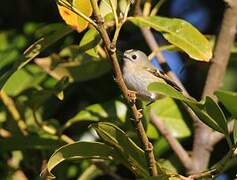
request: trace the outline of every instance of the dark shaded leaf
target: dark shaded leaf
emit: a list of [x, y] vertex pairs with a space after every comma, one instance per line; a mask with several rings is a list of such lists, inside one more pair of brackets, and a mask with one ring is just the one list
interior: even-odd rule
[[123, 157], [127, 162], [126, 167], [127, 167], [138, 176], [142, 177], [149, 176], [149, 173], [148, 168], [146, 163], [144, 151], [135, 144], [123, 131], [113, 124], [112, 123], [104, 122], [100, 122], [96, 124], [91, 125], [96, 131], [100, 137], [105, 143], [110, 145], [117, 149], [121, 154]]
[[[105, 144], [97, 142], [75, 142], [77, 143], [69, 144], [63, 146], [57, 150], [55, 152], [50, 158], [47, 164], [47, 169], [52, 179], [54, 177], [52, 173], [51, 172], [56, 166], [64, 161], [69, 160], [74, 160], [93, 159], [113, 160], [114, 160], [116, 155], [116, 151], [111, 147]], [[116, 156], [116, 160], [118, 160], [119, 162], [119, 160]]]

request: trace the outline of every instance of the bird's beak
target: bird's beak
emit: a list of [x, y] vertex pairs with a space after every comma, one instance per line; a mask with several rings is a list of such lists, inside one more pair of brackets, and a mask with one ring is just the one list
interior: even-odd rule
[[127, 52], [125, 52], [122, 57], [123, 57], [124, 60], [134, 61], [125, 53]]

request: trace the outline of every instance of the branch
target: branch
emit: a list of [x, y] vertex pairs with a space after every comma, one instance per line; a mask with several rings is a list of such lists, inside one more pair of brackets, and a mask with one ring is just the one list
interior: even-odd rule
[[167, 141], [173, 150], [175, 154], [176, 154], [180, 161], [186, 169], [191, 169], [192, 165], [192, 161], [187, 152], [182, 146], [173, 136], [167, 128], [166, 128], [164, 123], [159, 119], [154, 112], [154, 111], [151, 110], [150, 115], [152, 123], [158, 128], [160, 132], [164, 137]]
[[[230, 54], [231, 48], [233, 45], [235, 37], [237, 24], [237, 3], [233, 3], [235, 4], [231, 6], [226, 8], [223, 19], [221, 28], [216, 45], [214, 53], [214, 57], [211, 62], [212, 63], [209, 69], [207, 78], [203, 93], [203, 97], [207, 96], [211, 96], [215, 99], [216, 98], [213, 94], [220, 86], [222, 82], [228, 62]], [[212, 130], [201, 122], [197, 122], [195, 132], [193, 150], [193, 160], [194, 164], [192, 172], [199, 172], [205, 170], [208, 166], [212, 146], [210, 143], [210, 137]]]
[[103, 40], [109, 57], [111, 61], [116, 81], [123, 94], [123, 96], [130, 102], [130, 107], [132, 110], [135, 121], [135, 127], [137, 131], [137, 133], [143, 146], [144, 147], [148, 166], [149, 167], [150, 175], [155, 176], [158, 174], [157, 169], [155, 157], [153, 151], [153, 147], [151, 143], [149, 141], [147, 136], [146, 135], [145, 130], [141, 121], [141, 115], [138, 110], [134, 101], [133, 102], [130, 96], [129, 98], [129, 93], [130, 93], [125, 84], [123, 78], [116, 54], [116, 46], [115, 42], [112, 43], [106, 30], [104, 26], [104, 20], [101, 15], [100, 12], [97, 2], [97, 0], [91, 0], [91, 3], [93, 8], [93, 12], [98, 26], [97, 30], [98, 30]]

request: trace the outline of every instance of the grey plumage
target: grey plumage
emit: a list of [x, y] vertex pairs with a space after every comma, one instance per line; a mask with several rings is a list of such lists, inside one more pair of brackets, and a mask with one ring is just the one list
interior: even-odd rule
[[139, 50], [137, 50], [131, 49], [124, 52], [123, 57], [123, 76], [126, 84], [129, 90], [131, 90], [136, 91], [139, 98], [150, 101], [153, 101], [162, 96], [155, 93], [152, 93], [147, 90], [148, 85], [153, 82], [163, 82], [168, 84], [181, 91], [179, 87], [176, 84], [176, 83], [169, 79], [169, 77], [157, 70], [149, 61], [146, 55], [146, 54]]

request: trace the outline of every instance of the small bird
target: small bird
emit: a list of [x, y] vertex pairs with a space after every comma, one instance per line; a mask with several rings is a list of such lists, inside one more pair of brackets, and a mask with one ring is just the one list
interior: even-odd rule
[[123, 66], [122, 70], [125, 83], [129, 90], [134, 91], [135, 91], [138, 97], [138, 98], [152, 102], [161, 97], [163, 96], [156, 93], [149, 92], [147, 88], [150, 83], [155, 82], [162, 82], [166, 83], [170, 85], [179, 91], [181, 91], [181, 90], [177, 84], [168, 77], [168, 76], [161, 72], [149, 62], [148, 58], [145, 53], [139, 50], [131, 49], [132, 50], [128, 50], [123, 53]]

